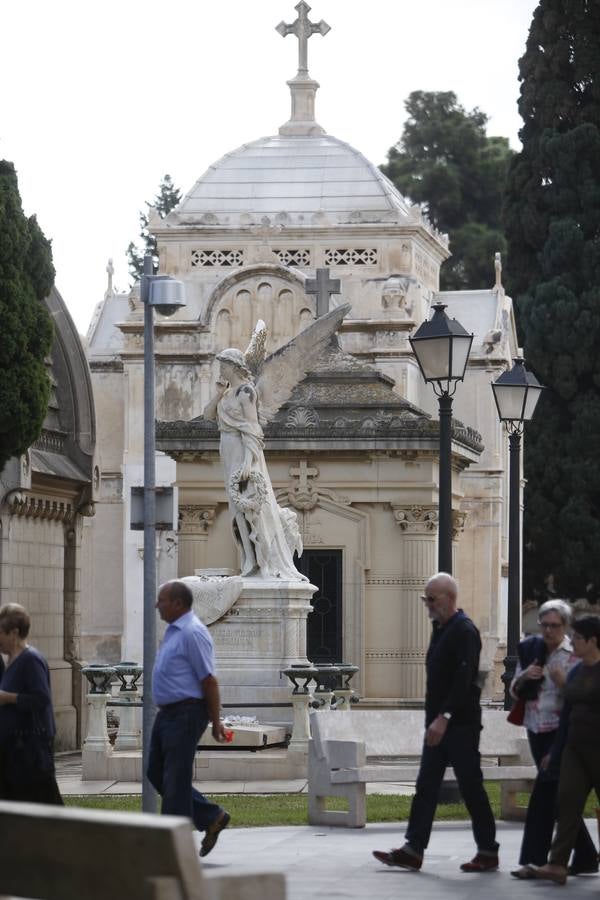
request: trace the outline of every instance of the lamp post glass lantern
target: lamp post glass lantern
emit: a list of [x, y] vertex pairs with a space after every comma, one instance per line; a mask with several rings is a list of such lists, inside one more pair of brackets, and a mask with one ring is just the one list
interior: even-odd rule
[[439, 495], [438, 571], [452, 573], [452, 479], [451, 456], [452, 400], [458, 382], [464, 378], [473, 338], [456, 319], [451, 318], [445, 313], [446, 305], [438, 301], [433, 307], [433, 315], [431, 319], [422, 323], [413, 336], [409, 340], [425, 382], [433, 385], [434, 392], [438, 398], [439, 412]]
[[140, 297], [144, 305], [144, 546], [143, 569], [143, 665], [142, 768], [142, 807], [144, 812], [156, 812], [157, 804], [156, 794], [147, 776], [151, 731], [155, 713], [152, 697], [152, 674], [156, 652], [156, 558], [155, 554], [156, 524], [155, 422], [154, 308], [164, 316], [169, 316], [185, 304], [183, 283], [168, 276], [153, 275], [152, 254], [146, 254], [140, 284]]
[[521, 633], [521, 522], [520, 499], [520, 461], [521, 439], [525, 422], [531, 419], [544, 388], [533, 374], [527, 371], [522, 358], [516, 358], [511, 370], [503, 373], [491, 384], [500, 420], [505, 424], [509, 437], [509, 502], [507, 644], [507, 652], [504, 661], [505, 670], [502, 676], [505, 690], [504, 703], [506, 709], [510, 709], [511, 703], [510, 689], [517, 663], [517, 649]]

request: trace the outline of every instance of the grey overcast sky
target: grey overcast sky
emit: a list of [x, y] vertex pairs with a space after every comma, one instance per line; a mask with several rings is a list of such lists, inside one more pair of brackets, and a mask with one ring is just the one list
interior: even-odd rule
[[[138, 211], [153, 198], [161, 178], [167, 171], [185, 193], [210, 164], [242, 144], [275, 132], [289, 116], [289, 91], [285, 83], [297, 70], [297, 40], [277, 34], [275, 25], [295, 20], [294, 0], [102, 0], [6, 0], [2, 5], [3, 48], [0, 57], [0, 157], [15, 162], [25, 213], [36, 213], [44, 232], [52, 240], [58, 287], [80, 331], [85, 332], [94, 309], [105, 291], [107, 258], [114, 258], [116, 286], [123, 290], [129, 283], [125, 253], [129, 241], [138, 237]], [[312, 0], [311, 21], [326, 20], [332, 29], [326, 36], [316, 35], [309, 40], [309, 72], [320, 84], [316, 106], [317, 120], [330, 133], [350, 143], [379, 165], [400, 135], [405, 115], [403, 102], [412, 90], [453, 90], [467, 110], [477, 106], [490, 116], [488, 133], [508, 136], [513, 147], [518, 148], [518, 59], [523, 54], [535, 0]]]

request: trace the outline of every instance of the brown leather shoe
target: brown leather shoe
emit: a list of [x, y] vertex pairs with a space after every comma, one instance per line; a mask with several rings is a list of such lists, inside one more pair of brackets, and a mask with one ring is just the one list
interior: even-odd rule
[[499, 860], [497, 855], [477, 853], [471, 861], [464, 863], [460, 866], [461, 871], [468, 873], [479, 873], [498, 870]]
[[373, 856], [379, 861], [389, 866], [394, 866], [410, 870], [417, 871], [421, 869], [423, 858], [402, 848], [394, 849], [388, 852], [380, 851], [372, 851]]
[[205, 857], [211, 852], [215, 845], [222, 830], [226, 828], [230, 821], [230, 816], [227, 812], [223, 811], [211, 825], [207, 828], [201, 844], [200, 857]]

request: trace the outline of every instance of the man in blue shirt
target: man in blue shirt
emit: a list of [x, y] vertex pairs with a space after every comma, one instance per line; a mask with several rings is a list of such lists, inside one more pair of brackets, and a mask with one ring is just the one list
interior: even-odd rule
[[193, 596], [187, 585], [180, 581], [170, 581], [160, 587], [156, 606], [162, 619], [169, 624], [158, 650], [152, 678], [153, 701], [159, 709], [152, 730], [147, 776], [162, 798], [162, 814], [190, 817], [199, 831], [205, 831], [199, 856], [207, 856], [215, 845], [220, 833], [230, 822], [230, 815], [199, 792], [192, 786], [194, 761], [197, 746], [210, 721], [214, 739], [220, 743], [226, 742], [225, 730], [220, 720], [220, 694], [215, 672], [213, 643], [207, 628], [192, 611]]

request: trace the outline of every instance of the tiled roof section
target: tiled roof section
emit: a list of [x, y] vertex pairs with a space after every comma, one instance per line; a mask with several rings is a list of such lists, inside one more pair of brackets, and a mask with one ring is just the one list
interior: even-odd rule
[[389, 180], [357, 150], [341, 140], [329, 135], [277, 135], [256, 140], [229, 153], [209, 168], [165, 221], [166, 226], [191, 223], [235, 226], [258, 223], [266, 216], [269, 220], [310, 225], [318, 216], [330, 222], [395, 222], [405, 220], [409, 214], [409, 205]]

